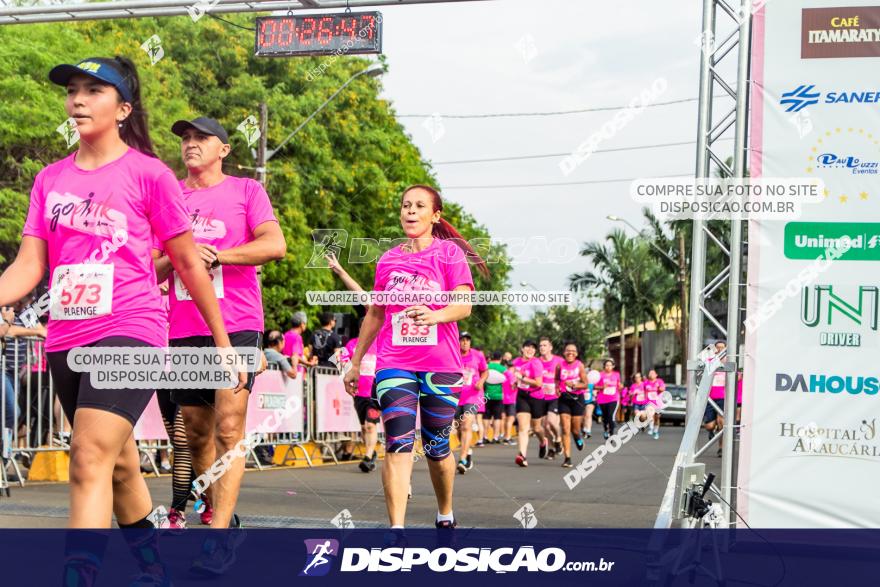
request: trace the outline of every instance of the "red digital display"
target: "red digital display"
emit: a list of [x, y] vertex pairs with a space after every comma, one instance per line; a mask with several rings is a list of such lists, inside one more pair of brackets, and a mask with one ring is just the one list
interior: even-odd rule
[[381, 53], [381, 30], [382, 18], [380, 12], [352, 13], [277, 16], [256, 18], [256, 29], [255, 52], [256, 56], [275, 56], [377, 53]]

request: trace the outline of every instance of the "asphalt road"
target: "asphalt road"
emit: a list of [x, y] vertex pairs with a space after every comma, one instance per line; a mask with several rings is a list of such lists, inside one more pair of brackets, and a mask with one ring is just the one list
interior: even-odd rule
[[[607, 455], [600, 466], [572, 490], [566, 485], [561, 460], [538, 460], [535, 439], [531, 443], [528, 469], [514, 465], [515, 448], [495, 445], [474, 449], [475, 467], [465, 475], [455, 475], [455, 512], [460, 525], [467, 527], [492, 528], [519, 527], [522, 521], [514, 515], [527, 504], [536, 519], [537, 527], [554, 528], [577, 527], [649, 527], [653, 524], [681, 437], [682, 427], [664, 426], [659, 441], [643, 434], [633, 438], [615, 453]], [[332, 518], [347, 509], [355, 527], [381, 527], [387, 523], [379, 469], [369, 474], [362, 473], [355, 463], [311, 468], [276, 468], [264, 471], [249, 471], [245, 476], [237, 510], [248, 527], [330, 527]], [[11, 498], [0, 497], [0, 527], [65, 527], [68, 501], [67, 484], [28, 484], [23, 488], [13, 485]], [[432, 526], [436, 508], [426, 464], [423, 460], [416, 463], [413, 478], [413, 496], [407, 512], [407, 526]], [[147, 479], [155, 503], [168, 505], [171, 497], [171, 476]], [[594, 435], [582, 452], [574, 451], [573, 462], [583, 459], [603, 441]], [[713, 448], [703, 460], [714, 470], [721, 464]], [[197, 517], [190, 512], [189, 525], [198, 525]]]

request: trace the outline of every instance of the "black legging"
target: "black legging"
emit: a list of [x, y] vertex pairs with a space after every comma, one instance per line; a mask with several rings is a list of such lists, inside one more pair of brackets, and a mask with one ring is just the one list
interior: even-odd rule
[[171, 390], [157, 390], [157, 398], [159, 407], [165, 427], [173, 448], [172, 486], [172, 502], [171, 507], [181, 512], [185, 511], [194, 477], [192, 466], [191, 454], [187, 441], [182, 410], [171, 399]]
[[618, 401], [611, 402], [600, 404], [602, 414], [603, 428], [609, 435], [613, 435], [615, 431], [615, 423], [614, 419], [618, 408]]

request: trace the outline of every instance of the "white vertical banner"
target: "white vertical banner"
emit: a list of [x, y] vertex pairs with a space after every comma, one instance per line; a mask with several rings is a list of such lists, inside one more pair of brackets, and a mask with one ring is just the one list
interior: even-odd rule
[[770, 0], [754, 15], [752, 55], [751, 150], [750, 172], [753, 177], [819, 177], [826, 185], [822, 203], [805, 205], [799, 219], [750, 222], [743, 424], [738, 485], [738, 510], [750, 525], [760, 527], [877, 527], [880, 523], [880, 500], [860, 496], [858, 489], [880, 485], [880, 394], [877, 326], [880, 280], [880, 104], [880, 1], [846, 0], [803, 1]]

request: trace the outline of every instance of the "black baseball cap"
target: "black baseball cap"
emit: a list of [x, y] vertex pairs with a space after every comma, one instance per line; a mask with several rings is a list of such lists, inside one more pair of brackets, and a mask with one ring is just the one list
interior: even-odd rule
[[470, 333], [466, 331], [464, 331], [460, 333], [459, 338], [460, 340], [463, 339], [467, 338], [468, 340], [472, 340], [472, 337]]
[[49, 79], [54, 83], [66, 87], [73, 76], [83, 74], [111, 85], [117, 90], [125, 101], [129, 103], [133, 101], [133, 91], [128, 78], [120, 62], [114, 59], [92, 57], [85, 59], [75, 64], [61, 64], [54, 67], [49, 73]]
[[186, 130], [193, 128], [207, 135], [215, 136], [220, 139], [222, 143], [228, 144], [229, 140], [227, 132], [217, 120], [206, 117], [199, 117], [191, 121], [177, 120], [172, 126], [170, 131], [181, 138]]

